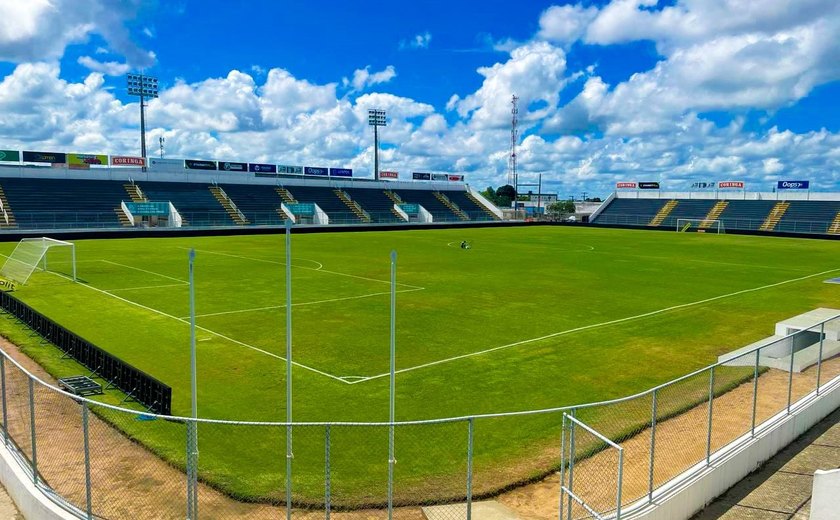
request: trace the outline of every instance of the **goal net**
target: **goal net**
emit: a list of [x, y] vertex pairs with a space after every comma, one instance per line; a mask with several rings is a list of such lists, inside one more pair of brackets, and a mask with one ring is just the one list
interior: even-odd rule
[[715, 219], [691, 219], [679, 218], [676, 223], [676, 232], [703, 232], [716, 233], [721, 234], [726, 232], [722, 221]]
[[[45, 237], [39, 238], [25, 238], [19, 242], [0, 270], [0, 276], [24, 285], [36, 269], [47, 270], [66, 275], [76, 282], [76, 270], [75, 247], [73, 243], [53, 239]], [[51, 255], [48, 259], [48, 252], [54, 248], [58, 248], [66, 253], [62, 255]]]

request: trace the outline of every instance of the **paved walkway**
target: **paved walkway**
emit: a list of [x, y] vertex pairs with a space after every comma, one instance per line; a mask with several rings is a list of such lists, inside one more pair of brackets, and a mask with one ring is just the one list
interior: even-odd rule
[[691, 520], [809, 520], [813, 475], [816, 469], [826, 470], [840, 468], [840, 408], [831, 414], [774, 457], [758, 470], [737, 484]]

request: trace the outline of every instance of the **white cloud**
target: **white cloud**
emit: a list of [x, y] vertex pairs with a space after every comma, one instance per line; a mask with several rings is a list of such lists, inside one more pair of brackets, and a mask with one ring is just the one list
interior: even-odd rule
[[97, 60], [89, 56], [83, 56], [78, 59], [78, 63], [92, 71], [102, 73], [111, 76], [120, 76], [126, 74], [131, 68], [128, 64], [116, 62], [115, 61], [103, 62]]
[[416, 35], [413, 38], [407, 41], [404, 40], [400, 42], [400, 48], [403, 49], [407, 48], [416, 49], [426, 49], [429, 47], [432, 37], [432, 35], [427, 31]]
[[0, 26], [0, 60], [16, 63], [57, 59], [62, 56], [67, 45], [86, 41], [89, 35], [96, 33], [102, 36], [113, 51], [124, 56], [133, 67], [149, 67], [155, 62], [154, 53], [143, 50], [131, 40], [125, 22], [134, 18], [141, 4], [141, 0], [125, 0], [118, 2], [103, 0], [28, 0], [24, 1], [7, 1], [3, 3], [3, 22]]
[[389, 65], [381, 71], [372, 73], [370, 71], [370, 66], [360, 69], [354, 71], [352, 79], [343, 78], [343, 86], [351, 86], [356, 91], [360, 91], [375, 85], [390, 82], [397, 74], [394, 65]]
[[572, 5], [552, 6], [542, 13], [539, 22], [540, 28], [539, 37], [562, 44], [572, 43], [580, 38], [585, 32], [590, 23], [594, 20], [598, 13], [598, 9], [594, 7], [584, 7], [580, 4]]

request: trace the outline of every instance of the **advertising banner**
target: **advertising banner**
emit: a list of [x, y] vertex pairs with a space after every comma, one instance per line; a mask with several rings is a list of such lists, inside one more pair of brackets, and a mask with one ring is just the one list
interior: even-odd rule
[[638, 185], [639, 189], [656, 189], [656, 190], [660, 189], [660, 183], [658, 182], [639, 182]]
[[20, 162], [20, 154], [18, 151], [8, 150], [0, 150], [0, 161]]
[[169, 202], [157, 202], [151, 201], [149, 202], [125, 202], [126, 207], [133, 216], [169, 216]]
[[352, 169], [342, 168], [329, 168], [329, 176], [340, 177], [352, 177]]
[[412, 175], [413, 180], [431, 180], [431, 173], [413, 172]]
[[108, 159], [107, 155], [79, 154], [72, 153], [66, 155], [67, 163], [70, 165], [108, 165]]
[[218, 164], [218, 170], [223, 171], [240, 172], [244, 172], [248, 171], [248, 164], [240, 162], [233, 162], [219, 161]]
[[637, 187], [637, 183], [635, 182], [617, 182], [616, 184], [616, 188], [619, 189], [636, 189]]
[[248, 167], [248, 171], [258, 173], [277, 173], [277, 166], [273, 164], [267, 164], [249, 163]]
[[781, 190], [792, 189], [797, 190], [802, 189], [807, 190], [811, 181], [805, 180], [803, 181], [778, 181], [777, 185], [777, 189]]
[[143, 157], [123, 156], [111, 156], [111, 166], [137, 166], [142, 167], [146, 165], [145, 159]]
[[195, 160], [185, 160], [184, 162], [186, 169], [207, 170], [217, 170], [217, 165], [215, 161]]
[[745, 185], [744, 181], [722, 181], [718, 183], [718, 189], [744, 189]]
[[304, 167], [304, 175], [327, 176], [328, 174], [328, 169], [323, 167]]
[[448, 175], [446, 174], [432, 174], [430, 178], [434, 181], [448, 181]]
[[451, 182], [463, 182], [465, 178], [464, 179], [464, 175], [449, 175], [447, 179]]
[[23, 162], [53, 163], [66, 163], [66, 154], [62, 153], [29, 151], [23, 151]]
[[713, 181], [699, 181], [701, 182], [696, 182], [692, 183], [691, 188], [694, 189], [715, 189], [716, 185], [717, 184]]
[[394, 171], [380, 171], [380, 178], [383, 179], [397, 179], [399, 176], [398, 172]]
[[303, 175], [305, 169], [301, 166], [277, 165], [277, 173], [284, 174]]
[[184, 161], [181, 159], [168, 159], [150, 158], [149, 162], [152, 169], [184, 169]]
[[67, 166], [69, 169], [80, 170], [89, 170], [91, 167], [91, 165], [86, 163], [68, 163]]

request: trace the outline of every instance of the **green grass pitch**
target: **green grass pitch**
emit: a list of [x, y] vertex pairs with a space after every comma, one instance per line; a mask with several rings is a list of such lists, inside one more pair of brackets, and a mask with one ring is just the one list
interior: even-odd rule
[[[402, 421], [537, 409], [609, 399], [632, 394], [714, 362], [718, 355], [770, 334], [775, 321], [817, 307], [840, 307], [840, 286], [822, 283], [840, 271], [840, 243], [833, 241], [558, 227], [532, 227], [384, 232], [352, 232], [292, 235], [294, 421], [388, 421], [389, 253], [398, 251], [396, 415]], [[55, 274], [38, 272], [15, 295], [84, 337], [173, 387], [173, 414], [189, 415], [188, 248], [198, 251], [195, 267], [198, 338], [198, 404], [201, 417], [248, 421], [285, 420], [285, 324], [284, 237], [280, 235], [97, 240], [76, 240], [80, 283], [74, 284]], [[282, 496], [286, 429], [249, 426], [200, 426], [200, 478], [235, 496], [253, 500], [276, 500]], [[466, 422], [397, 429], [397, 502], [456, 499], [464, 492], [462, 483]], [[482, 419], [475, 423], [476, 486], [486, 492], [545, 471], [553, 462], [538, 454], [558, 442], [558, 414], [522, 418]], [[332, 440], [334, 498], [347, 506], [374, 504], [383, 497], [387, 468], [387, 428], [359, 427], [335, 428]], [[298, 501], [316, 504], [323, 491], [324, 428], [306, 427], [295, 430], [295, 496]], [[183, 465], [183, 425], [163, 421], [135, 421], [129, 416], [111, 416], [113, 423], [177, 465]], [[54, 349], [32, 345], [25, 351], [58, 376], [80, 373], [79, 367], [61, 358]], [[7, 256], [15, 245], [7, 242], [0, 249]], [[472, 249], [459, 249], [460, 240], [469, 240]]]

